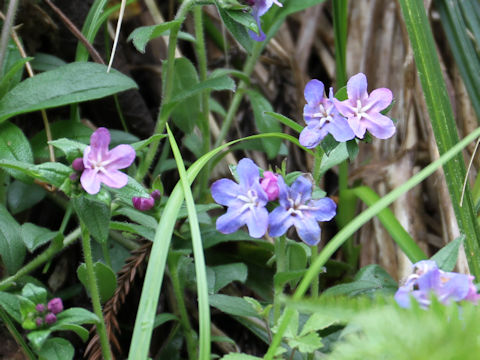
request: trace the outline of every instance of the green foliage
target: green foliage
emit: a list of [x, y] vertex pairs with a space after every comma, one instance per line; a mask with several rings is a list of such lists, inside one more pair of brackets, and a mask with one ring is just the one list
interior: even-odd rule
[[0, 123], [15, 115], [84, 101], [97, 99], [136, 87], [134, 81], [119, 72], [114, 71], [107, 73], [106, 66], [94, 63], [76, 62], [39, 74], [32, 78], [26, 79], [9, 91], [0, 101]]
[[431, 260], [435, 260], [439, 268], [445, 271], [449, 272], [453, 270], [457, 262], [460, 247], [463, 243], [465, 239], [465, 235], [461, 235], [438, 251], [436, 254], [431, 257]]
[[[33, 163], [33, 154], [28, 140], [23, 133], [22, 130], [15, 125], [10, 123], [5, 123], [0, 125], [0, 159], [4, 159], [13, 160], [30, 163]], [[17, 170], [7, 168], [6, 171], [12, 176], [25, 182], [31, 182], [31, 179], [23, 173]]]
[[[99, 290], [101, 302], [104, 303], [110, 299], [113, 295], [117, 287], [117, 281], [116, 276], [112, 269], [108, 266], [100, 262], [96, 262], [94, 265], [94, 270]], [[81, 264], [77, 270], [77, 275], [79, 279], [86, 289], [88, 290], [87, 271], [85, 264]]]
[[174, 21], [165, 22], [160, 24], [149, 26], [145, 26], [136, 28], [128, 37], [127, 41], [132, 41], [136, 49], [141, 53], [145, 53], [145, 48], [148, 42], [153, 39], [166, 34], [171, 28], [181, 26], [181, 20], [172, 20]]
[[13, 274], [19, 269], [23, 262], [26, 253], [25, 246], [23, 243], [21, 233], [21, 228], [17, 221], [12, 217], [4, 206], [0, 203], [0, 255], [5, 266], [9, 274]]
[[110, 207], [104, 203], [85, 196], [72, 198], [72, 203], [75, 210], [81, 221], [86, 224], [90, 233], [98, 242], [103, 243], [107, 241], [108, 236], [108, 232], [111, 214], [110, 211]]

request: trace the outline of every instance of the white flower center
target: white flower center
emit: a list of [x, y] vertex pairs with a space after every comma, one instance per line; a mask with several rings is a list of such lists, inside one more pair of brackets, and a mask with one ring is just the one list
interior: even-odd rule
[[326, 109], [323, 105], [324, 104], [320, 104], [318, 109], [319, 111], [315, 113], [311, 114], [305, 114], [304, 112], [304, 115], [310, 116], [314, 118], [318, 118], [320, 120], [318, 125], [317, 128], [321, 128], [322, 127], [327, 123], [333, 121], [333, 119], [331, 115], [331, 108], [330, 111]]
[[244, 207], [248, 207], [249, 209], [253, 209], [253, 208], [258, 206], [258, 196], [255, 190], [249, 189], [246, 195], [238, 195], [237, 198], [245, 203]]
[[367, 106], [363, 106], [363, 105], [360, 99], [357, 99], [357, 107], [355, 110], [355, 114], [359, 119], [359, 121], [362, 117], [366, 117], [367, 113], [366, 114], [367, 108]]

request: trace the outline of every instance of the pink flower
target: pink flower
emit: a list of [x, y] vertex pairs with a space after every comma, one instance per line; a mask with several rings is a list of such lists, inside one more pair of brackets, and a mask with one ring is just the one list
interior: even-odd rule
[[266, 193], [269, 201], [273, 201], [277, 199], [278, 197], [279, 192], [278, 181], [278, 175], [273, 173], [273, 172], [268, 171], [264, 171], [263, 173], [263, 177], [260, 181], [260, 184]]
[[85, 169], [82, 174], [80, 180], [82, 187], [90, 194], [95, 194], [99, 192], [101, 183], [113, 188], [123, 188], [128, 182], [128, 176], [124, 173], [117, 170], [129, 167], [133, 162], [136, 156], [135, 151], [132, 146], [123, 144], [116, 147], [111, 150], [108, 149], [110, 141], [110, 134], [108, 130], [102, 127], [97, 129], [92, 135], [90, 139], [90, 146], [86, 146], [83, 156], [83, 162]]
[[147, 211], [153, 208], [154, 204], [155, 204], [155, 200], [153, 196], [148, 197], [150, 198], [138, 197], [133, 197], [132, 200], [133, 206], [138, 210], [143, 211]]
[[57, 319], [56, 315], [52, 313], [48, 313], [45, 317], [45, 323], [49, 325], [50, 325], [54, 324], [57, 320]]

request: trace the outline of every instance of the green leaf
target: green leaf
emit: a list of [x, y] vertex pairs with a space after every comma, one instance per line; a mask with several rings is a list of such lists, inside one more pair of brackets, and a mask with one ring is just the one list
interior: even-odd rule
[[247, 266], [243, 263], [232, 263], [230, 264], [223, 265], [212, 267], [212, 268], [215, 273], [215, 282], [214, 291], [215, 293], [227, 285], [234, 281], [238, 281], [243, 283], [246, 281], [248, 274], [248, 270]]
[[65, 61], [56, 56], [49, 54], [37, 52], [36, 51], [34, 59], [30, 63], [33, 69], [37, 71], [47, 71], [55, 69], [59, 67], [67, 64]]
[[435, 261], [440, 269], [444, 270], [449, 272], [453, 270], [457, 262], [459, 249], [463, 243], [465, 239], [465, 235], [461, 235], [451, 242], [446, 245], [430, 258]]
[[37, 75], [23, 81], [6, 94], [0, 101], [0, 123], [13, 116], [38, 110], [102, 98], [126, 90], [137, 87], [134, 81], [128, 77], [116, 71], [106, 72], [107, 66], [99, 64], [86, 62], [76, 62]]
[[158, 224], [157, 220], [153, 217], [131, 207], [120, 207], [119, 209], [115, 210], [113, 215], [122, 215], [127, 217], [131, 220], [139, 224], [151, 229], [155, 229]]
[[20, 301], [18, 296], [5, 292], [1, 292], [0, 290], [0, 305], [13, 319], [19, 323], [21, 323], [20, 305]]
[[169, 313], [162, 313], [155, 316], [154, 327], [155, 328], [159, 327], [160, 326], [169, 321], [179, 321], [178, 317], [176, 315]]
[[[110, 267], [100, 262], [96, 262], [94, 265], [94, 269], [100, 294], [101, 302], [104, 303], [110, 299], [113, 295], [116, 289], [117, 285], [116, 275]], [[87, 273], [86, 264], [81, 264], [77, 270], [77, 275], [79, 279], [88, 291]]]
[[324, 346], [319, 335], [313, 332], [306, 335], [294, 338], [295, 339], [288, 339], [288, 343], [290, 347], [298, 349], [300, 353], [306, 353], [304, 354], [312, 353], [322, 347]]
[[227, 10], [221, 7], [218, 0], [216, 0], [216, 5], [223, 22], [227, 28], [233, 36], [245, 49], [248, 53], [252, 53], [253, 42], [248, 33], [246, 28], [233, 19], [233, 18], [229, 13], [237, 10]]
[[[272, 113], [273, 109], [269, 101], [258, 92], [251, 90], [245, 91], [248, 94], [252, 107], [254, 113], [255, 123], [259, 133], [264, 133], [281, 132], [281, 127], [277, 121], [272, 121], [271, 116], [265, 115], [266, 112]], [[270, 138], [261, 140], [269, 159], [271, 159], [277, 156], [281, 143], [281, 139]]]
[[134, 149], [137, 152], [145, 148], [153, 141], [159, 140], [166, 137], [168, 135], [162, 134], [155, 134], [144, 140], [138, 141], [130, 144]]
[[61, 138], [59, 139], [50, 141], [49, 143], [56, 148], [61, 150], [67, 157], [70, 161], [78, 157], [82, 157], [84, 151], [87, 146], [86, 144], [80, 142], [65, 138]]
[[339, 143], [339, 145], [332, 150], [329, 155], [325, 154], [323, 156], [320, 169], [320, 173], [323, 174], [332, 167], [337, 165], [349, 158], [349, 155], [346, 143]]
[[109, 226], [111, 230], [116, 230], [124, 232], [128, 232], [135, 235], [140, 236], [148, 240], [153, 241], [155, 233], [155, 231], [151, 228], [141, 225], [134, 224], [127, 222], [111, 221]]
[[60, 233], [49, 230], [43, 227], [38, 226], [32, 223], [24, 223], [21, 227], [21, 234], [23, 241], [29, 252], [32, 252], [39, 247], [47, 243]]
[[73, 307], [75, 308], [69, 308], [63, 311], [57, 315], [57, 324], [75, 324], [79, 325], [84, 324], [96, 324], [99, 322], [99, 318], [93, 313], [83, 308]]
[[41, 187], [36, 184], [27, 184], [21, 181], [15, 180], [9, 184], [7, 192], [7, 196], [8, 206], [12, 214], [15, 215], [25, 210], [29, 209], [44, 199], [46, 195], [46, 191]]
[[[1, 125], [0, 126], [0, 159], [6, 159], [20, 161], [29, 163], [33, 163], [33, 156], [30, 144], [20, 128], [10, 123], [6, 123]], [[10, 175], [25, 182], [31, 182], [31, 179], [23, 173], [12, 169], [5, 169]]]
[[89, 336], [89, 331], [87, 330], [83, 327], [79, 325], [73, 324], [59, 324], [56, 323], [48, 329], [52, 330], [50, 331], [72, 331], [76, 333], [84, 342], [88, 340]]
[[23, 73], [23, 68], [26, 63], [34, 58], [28, 57], [26, 58], [21, 58], [16, 61], [9, 69], [7, 73], [1, 78], [0, 83], [0, 98], [4, 96], [7, 91], [19, 82]]
[[148, 26], [144, 26], [136, 28], [128, 37], [127, 41], [132, 41], [136, 49], [141, 53], [145, 53], [145, 47], [149, 41], [158, 37], [166, 34], [166, 32], [172, 28], [181, 26], [181, 20], [175, 20], [166, 22], [156, 25]]
[[69, 166], [56, 162], [47, 162], [35, 166], [33, 169], [35, 174], [39, 174], [35, 177], [48, 183], [60, 188], [69, 177], [73, 170]]
[[148, 191], [138, 182], [133, 178], [128, 175], [128, 181], [127, 185], [119, 189], [109, 188], [109, 190], [115, 194], [116, 198], [127, 204], [132, 205], [132, 197], [149, 197], [150, 195]]
[[38, 352], [39, 357], [40, 355], [40, 360], [69, 360], [73, 359], [75, 351], [71, 343], [63, 338], [51, 338], [46, 341], [42, 347]]
[[313, 313], [304, 325], [299, 335], [303, 336], [311, 332], [315, 332], [326, 328], [336, 323], [337, 323], [337, 319], [332, 316], [328, 316], [328, 314], [320, 313]]
[[242, 25], [248, 29], [251, 30], [257, 34], [260, 34], [260, 30], [253, 16], [249, 13], [239, 10], [241, 11], [235, 10], [229, 10], [225, 9], [226, 14], [231, 17], [234, 21]]
[[86, 225], [90, 233], [99, 243], [103, 243], [107, 241], [111, 214], [110, 213], [110, 207], [104, 203], [82, 196], [84, 197], [78, 197], [71, 199], [74, 209], [82, 222]]
[[[77, 121], [64, 120], [51, 123], [50, 127], [52, 135], [52, 139], [56, 139], [67, 138], [67, 139], [85, 144], [89, 143], [91, 134], [94, 132], [89, 128]], [[32, 147], [35, 158], [48, 159], [49, 157], [49, 152], [47, 144], [47, 137], [44, 129], [35, 135], [31, 140]], [[56, 151], [56, 156], [62, 156], [59, 150]]]
[[293, 120], [285, 116], [284, 115], [269, 111], [265, 111], [264, 114], [266, 115], [274, 118], [285, 125], [289, 127], [293, 130], [299, 133], [303, 130], [303, 127], [299, 124], [297, 123]]
[[4, 205], [0, 204], [0, 255], [5, 266], [9, 274], [14, 274], [19, 269], [23, 262], [26, 253], [25, 246], [22, 241], [20, 225], [17, 222], [8, 212]]
[[44, 345], [51, 333], [52, 332], [48, 329], [44, 330], [39, 330], [33, 331], [27, 334], [27, 336], [28, 340], [32, 343], [33, 347], [38, 350], [42, 348], [43, 344]]
[[236, 86], [234, 81], [230, 77], [226, 75], [210, 77], [209, 78], [192, 86], [193, 87], [186, 88], [182, 91], [175, 94], [171, 100], [169, 104], [173, 103], [177, 103], [181, 101], [189, 98], [205, 90], [212, 90], [219, 91], [226, 90], [235, 91]]
[[252, 317], [257, 317], [259, 316], [251, 304], [242, 298], [220, 294], [209, 295], [209, 301], [210, 305], [230, 315], [233, 315], [245, 317], [251, 316]]
[[[190, 133], [193, 129], [197, 121], [198, 115], [200, 112], [200, 97], [199, 93], [196, 93], [190, 97], [187, 96], [186, 100], [180, 102], [171, 113], [172, 120], [177, 127], [185, 133]], [[189, 89], [199, 84], [198, 74], [193, 64], [187, 58], [181, 57], [183, 58], [176, 58], [174, 66], [174, 81], [172, 93], [175, 94], [181, 94], [189, 91]], [[167, 111], [164, 106], [162, 111]], [[165, 69], [168, 67], [164, 65], [163, 68]], [[171, 111], [170, 107], [167, 109]]]
[[23, 287], [22, 292], [22, 296], [28, 299], [34, 303], [36, 304], [43, 303], [41, 304], [46, 304], [47, 296], [47, 292], [45, 288], [37, 286], [31, 283], [28, 283]]

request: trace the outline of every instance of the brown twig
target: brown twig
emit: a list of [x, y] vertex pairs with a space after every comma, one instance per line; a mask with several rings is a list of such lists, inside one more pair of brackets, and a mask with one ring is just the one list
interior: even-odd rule
[[59, 17], [64, 24], [80, 42], [84, 45], [94, 61], [101, 64], [105, 64], [105, 63], [98, 52], [90, 43], [81, 32], [71, 21], [64, 13], [49, 0], [44, 0], [50, 7]]
[[[142, 266], [150, 253], [151, 245], [150, 241], [136, 250], [132, 251], [132, 256], [127, 259], [126, 263], [118, 273], [117, 288], [112, 298], [106, 302], [103, 311], [108, 336], [111, 343], [119, 354], [123, 351], [115, 333], [120, 333], [120, 328], [117, 319], [117, 315], [127, 296], [130, 290], [130, 287], [136, 276], [143, 268]], [[91, 339], [85, 351], [84, 357], [90, 360], [101, 360], [102, 356], [101, 345], [98, 337], [95, 333], [95, 327], [91, 328], [90, 333], [95, 334]], [[114, 358], [112, 353], [113, 360]]]

